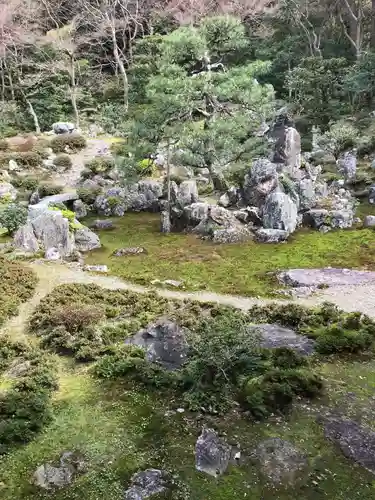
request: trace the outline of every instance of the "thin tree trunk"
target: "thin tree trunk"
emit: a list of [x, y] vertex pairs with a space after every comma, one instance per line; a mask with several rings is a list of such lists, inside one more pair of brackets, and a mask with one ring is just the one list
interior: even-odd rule
[[80, 123], [80, 119], [79, 112], [77, 104], [77, 87], [76, 83], [75, 64], [74, 55], [70, 53], [71, 71], [70, 70], [71, 78], [71, 101], [75, 117], [75, 122], [76, 128], [79, 128]]
[[1, 99], [4, 103], [5, 99], [5, 78], [4, 71], [3, 60], [1, 60]]
[[371, 46], [374, 50], [375, 48], [375, 0], [372, 0], [372, 8], [371, 12], [372, 16], [371, 31]]
[[123, 94], [125, 111], [128, 112], [128, 104], [129, 84], [126, 70], [123, 62], [120, 55], [117, 42], [114, 21], [108, 17], [109, 22], [110, 21], [112, 37], [113, 49], [113, 53], [116, 63], [121, 75], [123, 83]]
[[40, 134], [41, 132], [38, 117], [34, 109], [30, 100], [25, 96], [25, 101], [28, 106], [29, 111], [33, 119], [34, 123], [35, 130], [37, 134]]

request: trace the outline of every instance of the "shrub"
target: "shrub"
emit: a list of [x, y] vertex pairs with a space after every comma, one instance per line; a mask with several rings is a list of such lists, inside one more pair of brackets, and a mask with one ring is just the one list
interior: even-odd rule
[[102, 308], [92, 305], [93, 306], [88, 306], [81, 304], [69, 305], [62, 306], [54, 310], [46, 320], [45, 324], [40, 325], [41, 328], [45, 328], [62, 326], [66, 329], [68, 333], [74, 334], [80, 331], [84, 328], [92, 324], [96, 324], [105, 317]]
[[49, 183], [41, 183], [39, 187], [39, 194], [41, 198], [48, 196], [51, 196], [59, 194], [63, 192], [64, 188], [63, 186], [51, 184]]
[[8, 142], [4, 139], [0, 139], [0, 151], [3, 152], [7, 151], [9, 150], [9, 146]]
[[89, 188], [80, 188], [76, 191], [80, 199], [85, 203], [89, 205], [91, 205], [95, 202], [96, 198], [102, 191], [101, 187], [97, 186], [99, 187]]
[[15, 261], [11, 262], [0, 256], [0, 327], [9, 316], [16, 315], [20, 303], [30, 298], [32, 295], [36, 285], [37, 281], [35, 273], [18, 262]]
[[7, 166], [10, 160], [14, 160], [19, 165], [25, 168], [35, 168], [41, 165], [42, 161], [42, 156], [38, 152], [34, 151], [29, 151], [25, 152], [0, 152], [0, 165]]
[[33, 177], [26, 177], [24, 178], [23, 179], [21, 185], [25, 190], [30, 191], [36, 191], [38, 187], [39, 183], [38, 179], [37, 179]]
[[55, 137], [51, 140], [50, 145], [54, 153], [65, 153], [67, 148], [73, 152], [77, 152], [86, 147], [86, 140], [82, 135], [74, 134], [65, 134], [59, 135]]
[[115, 165], [113, 158], [109, 157], [102, 156], [98, 156], [85, 163], [85, 168], [90, 175], [105, 174], [112, 170]]
[[[35, 350], [29, 351], [27, 347], [22, 352], [23, 357], [19, 361], [29, 361], [30, 366], [25, 375], [17, 378], [17, 382], [10, 389], [0, 394], [0, 454], [6, 453], [14, 446], [30, 441], [52, 418], [51, 394], [57, 387], [57, 381], [55, 368], [50, 358]], [[18, 346], [14, 347], [7, 347], [14, 352], [16, 358], [18, 353]]]
[[319, 146], [325, 150], [333, 154], [336, 160], [341, 153], [356, 146], [358, 139], [358, 131], [353, 125], [343, 122], [338, 122], [333, 124], [329, 130], [319, 138]]
[[8, 336], [4, 335], [0, 337], [0, 373], [6, 369], [14, 358], [24, 355], [28, 350], [27, 346], [24, 342], [14, 341]]
[[27, 209], [21, 205], [16, 203], [11, 203], [6, 205], [0, 209], [0, 225], [6, 228], [11, 236], [21, 226], [26, 223], [28, 213]]
[[54, 161], [54, 165], [57, 167], [63, 168], [66, 170], [70, 169], [72, 166], [72, 160], [69, 155], [65, 154], [61, 154], [57, 155]]

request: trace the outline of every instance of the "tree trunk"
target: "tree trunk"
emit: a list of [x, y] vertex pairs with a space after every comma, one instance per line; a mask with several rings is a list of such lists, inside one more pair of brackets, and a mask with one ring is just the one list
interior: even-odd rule
[[371, 41], [370, 41], [372, 50], [373, 49], [375, 49], [375, 0], [372, 0], [372, 8], [371, 12], [372, 16], [371, 31]]
[[3, 62], [1, 59], [1, 99], [4, 103], [5, 99], [5, 80], [4, 69]]
[[75, 122], [76, 128], [79, 128], [80, 123], [80, 119], [79, 112], [77, 104], [77, 87], [76, 83], [75, 64], [74, 54], [69, 54], [70, 56], [71, 72], [70, 70], [71, 78], [71, 102], [75, 117]]
[[25, 96], [25, 101], [28, 106], [29, 110], [30, 113], [33, 119], [34, 123], [35, 130], [37, 134], [40, 134], [41, 132], [38, 117], [34, 109], [30, 100], [26, 97]]
[[124, 103], [125, 111], [128, 112], [128, 104], [129, 84], [126, 70], [123, 62], [121, 58], [117, 42], [116, 35], [114, 20], [110, 20], [113, 48], [113, 53], [116, 63], [121, 75], [123, 82], [123, 89]]

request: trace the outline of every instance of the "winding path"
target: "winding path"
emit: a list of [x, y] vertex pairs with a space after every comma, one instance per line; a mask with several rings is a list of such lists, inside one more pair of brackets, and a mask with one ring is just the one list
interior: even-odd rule
[[245, 311], [256, 305], [263, 305], [271, 303], [283, 303], [290, 302], [302, 304], [308, 306], [315, 306], [325, 301], [333, 302], [342, 309], [348, 312], [359, 311], [375, 318], [375, 283], [352, 287], [348, 286], [331, 288], [324, 290], [319, 294], [306, 298], [300, 298], [293, 300], [276, 300], [261, 298], [255, 298], [218, 294], [206, 291], [198, 292], [185, 292], [174, 290], [157, 289], [140, 286], [126, 282], [114, 276], [94, 275], [78, 269], [71, 268], [66, 265], [47, 262], [40, 262], [29, 265], [37, 274], [39, 281], [33, 297], [27, 302], [21, 305], [18, 316], [11, 318], [3, 328], [3, 333], [8, 333], [14, 338], [19, 338], [23, 336], [26, 323], [30, 315], [41, 299], [53, 290], [56, 286], [69, 283], [96, 284], [108, 289], [124, 289], [140, 293], [144, 293], [155, 290], [158, 295], [167, 298], [181, 300], [188, 299], [203, 302], [212, 302], [237, 308]]

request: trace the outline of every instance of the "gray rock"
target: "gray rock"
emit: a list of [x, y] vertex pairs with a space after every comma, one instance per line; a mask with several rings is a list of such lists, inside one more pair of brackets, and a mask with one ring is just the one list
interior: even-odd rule
[[52, 125], [52, 130], [53, 128], [54, 133], [60, 135], [60, 134], [71, 133], [75, 130], [75, 126], [73, 123], [65, 122], [57, 122]]
[[330, 222], [330, 226], [335, 229], [343, 229], [352, 227], [354, 223], [354, 214], [353, 210], [346, 210], [335, 210], [330, 212], [329, 217]]
[[78, 220], [83, 218], [87, 216], [87, 207], [83, 201], [81, 200], [75, 200], [73, 203], [73, 210], [75, 213], [75, 215]]
[[170, 211], [168, 210], [162, 210], [160, 216], [160, 231], [167, 234], [171, 232], [171, 222]]
[[5, 198], [6, 198], [10, 201], [14, 201], [17, 197], [18, 192], [12, 184], [8, 182], [3, 182], [1, 183], [0, 184], [0, 199]]
[[278, 181], [278, 176], [276, 164], [271, 163], [268, 159], [263, 158], [254, 161], [251, 168], [245, 176], [244, 183], [244, 198], [246, 203], [260, 208], [263, 204], [266, 197], [277, 187]]
[[354, 421], [338, 417], [331, 416], [323, 419], [325, 436], [331, 441], [338, 445], [345, 456], [350, 459], [353, 460], [369, 471], [375, 474], [375, 432], [368, 428], [361, 426]]
[[320, 269], [293, 269], [283, 272], [278, 275], [278, 279], [284, 284], [294, 287], [307, 287], [323, 285], [330, 286], [360, 285], [370, 283], [375, 283], [375, 272], [338, 268], [322, 268]]
[[357, 164], [356, 151], [346, 151], [343, 155], [337, 162], [339, 172], [342, 173], [346, 181], [349, 181], [354, 179], [356, 175]]
[[103, 220], [97, 219], [99, 220], [95, 220], [93, 224], [90, 227], [90, 229], [99, 230], [110, 230], [114, 229], [113, 221], [109, 220]]
[[55, 467], [48, 463], [39, 466], [35, 472], [33, 478], [33, 484], [43, 489], [47, 490], [64, 488], [71, 484], [77, 475], [85, 472], [86, 466], [82, 458], [79, 454], [72, 452], [64, 452], [60, 458], [60, 466]]
[[288, 347], [304, 355], [313, 354], [315, 342], [307, 337], [296, 333], [296, 332], [291, 329], [283, 327], [277, 324], [255, 324], [248, 327], [249, 331], [257, 333], [260, 335], [260, 346], [266, 348]]
[[12, 364], [8, 370], [7, 370], [5, 375], [10, 378], [16, 378], [25, 376], [30, 369], [31, 368], [31, 364], [30, 360], [24, 361], [17, 359]]
[[159, 319], [156, 323], [152, 323], [129, 338], [125, 342], [129, 344], [133, 344], [138, 346], [144, 348], [146, 352], [145, 357], [147, 361], [161, 364], [165, 368], [169, 370], [174, 370], [179, 368], [186, 362], [188, 351], [188, 345], [186, 339], [186, 332], [175, 323], [165, 319]]
[[368, 202], [371, 204], [375, 204], [375, 185], [372, 185], [369, 189]]
[[285, 134], [285, 164], [287, 172], [293, 176], [295, 175], [295, 172], [299, 170], [301, 166], [301, 138], [299, 132], [293, 127], [287, 127]]
[[257, 230], [255, 234], [255, 238], [257, 242], [264, 243], [277, 243], [282, 242], [287, 240], [289, 236], [289, 232], [279, 229], [266, 229], [262, 228]]
[[310, 178], [304, 178], [299, 181], [296, 186], [297, 192], [299, 196], [300, 204], [300, 209], [310, 209], [315, 206], [316, 202], [316, 196], [315, 185], [314, 181]]
[[307, 476], [308, 462], [306, 455], [295, 447], [292, 443], [283, 440], [279, 438], [270, 438], [259, 444], [254, 453], [255, 458], [259, 462], [263, 475], [274, 484], [286, 483], [287, 484], [294, 484], [300, 479]]
[[50, 260], [56, 261], [61, 259], [61, 256], [57, 248], [51, 247], [53, 248], [48, 248], [45, 253], [45, 259]]
[[326, 209], [313, 209], [308, 211], [303, 214], [303, 225], [311, 228], [318, 229], [322, 226], [327, 224], [329, 221], [329, 211]]
[[84, 271], [93, 272], [103, 273], [107, 273], [108, 271], [108, 269], [107, 265], [85, 265], [84, 267]]
[[213, 429], [203, 428], [201, 434], [198, 438], [195, 449], [196, 459], [196, 469], [199, 471], [204, 472], [214, 477], [223, 474], [226, 470], [228, 466], [231, 454], [231, 447], [222, 439], [218, 435]]
[[34, 205], [39, 203], [40, 201], [40, 196], [38, 191], [34, 191], [30, 196], [29, 203], [30, 205]]
[[184, 207], [192, 204], [198, 202], [199, 198], [197, 186], [195, 180], [187, 180], [180, 184], [175, 203], [176, 203], [177, 207], [183, 209]]
[[293, 233], [297, 226], [297, 217], [298, 213], [296, 204], [287, 194], [277, 191], [275, 191], [267, 196], [263, 210], [262, 224], [265, 229], [277, 229], [285, 231], [289, 234]]
[[149, 469], [137, 473], [132, 477], [130, 488], [125, 491], [124, 500], [145, 500], [154, 498], [157, 496], [166, 494], [170, 488], [171, 483], [171, 479], [168, 473], [165, 471], [157, 469]]
[[371, 168], [374, 169], [375, 169], [375, 158], [374, 158], [371, 163]]
[[61, 212], [58, 211], [46, 210], [30, 221], [33, 228], [35, 236], [42, 245], [46, 252], [49, 248], [56, 248], [62, 257], [71, 255], [74, 250], [74, 238], [69, 226], [69, 221], [62, 216]]
[[119, 257], [126, 256], [138, 255], [142, 254], [146, 254], [148, 253], [146, 249], [142, 247], [128, 247], [124, 248], [118, 249], [113, 252], [113, 256]]
[[100, 239], [99, 239], [98, 235], [85, 226], [81, 228], [76, 230], [74, 234], [74, 238], [76, 247], [78, 251], [85, 252], [93, 250], [101, 247]]
[[14, 172], [22, 170], [21, 169], [15, 160], [11, 159], [10, 159], [8, 164], [8, 168], [10, 172]]
[[39, 244], [37, 239], [34, 233], [33, 227], [30, 222], [28, 222], [19, 228], [15, 233], [13, 242], [16, 249], [21, 250], [28, 253], [35, 253], [39, 251]]
[[29, 218], [32, 219], [36, 218], [44, 212], [47, 211], [49, 207], [58, 204], [65, 203], [69, 201], [73, 201], [78, 199], [78, 195], [77, 195], [76, 191], [71, 191], [73, 192], [59, 194], [42, 198], [39, 203], [29, 206]]
[[231, 206], [236, 206], [239, 201], [239, 195], [237, 187], [231, 186], [228, 191], [221, 196], [218, 202], [219, 205], [225, 208], [227, 208]]
[[375, 216], [371, 215], [369, 215], [365, 217], [364, 223], [364, 227], [375, 227]]
[[214, 230], [212, 234], [212, 242], [219, 244], [238, 243], [248, 241], [254, 239], [254, 235], [250, 230], [245, 227], [241, 226], [235, 226], [237, 227], [232, 227]]

